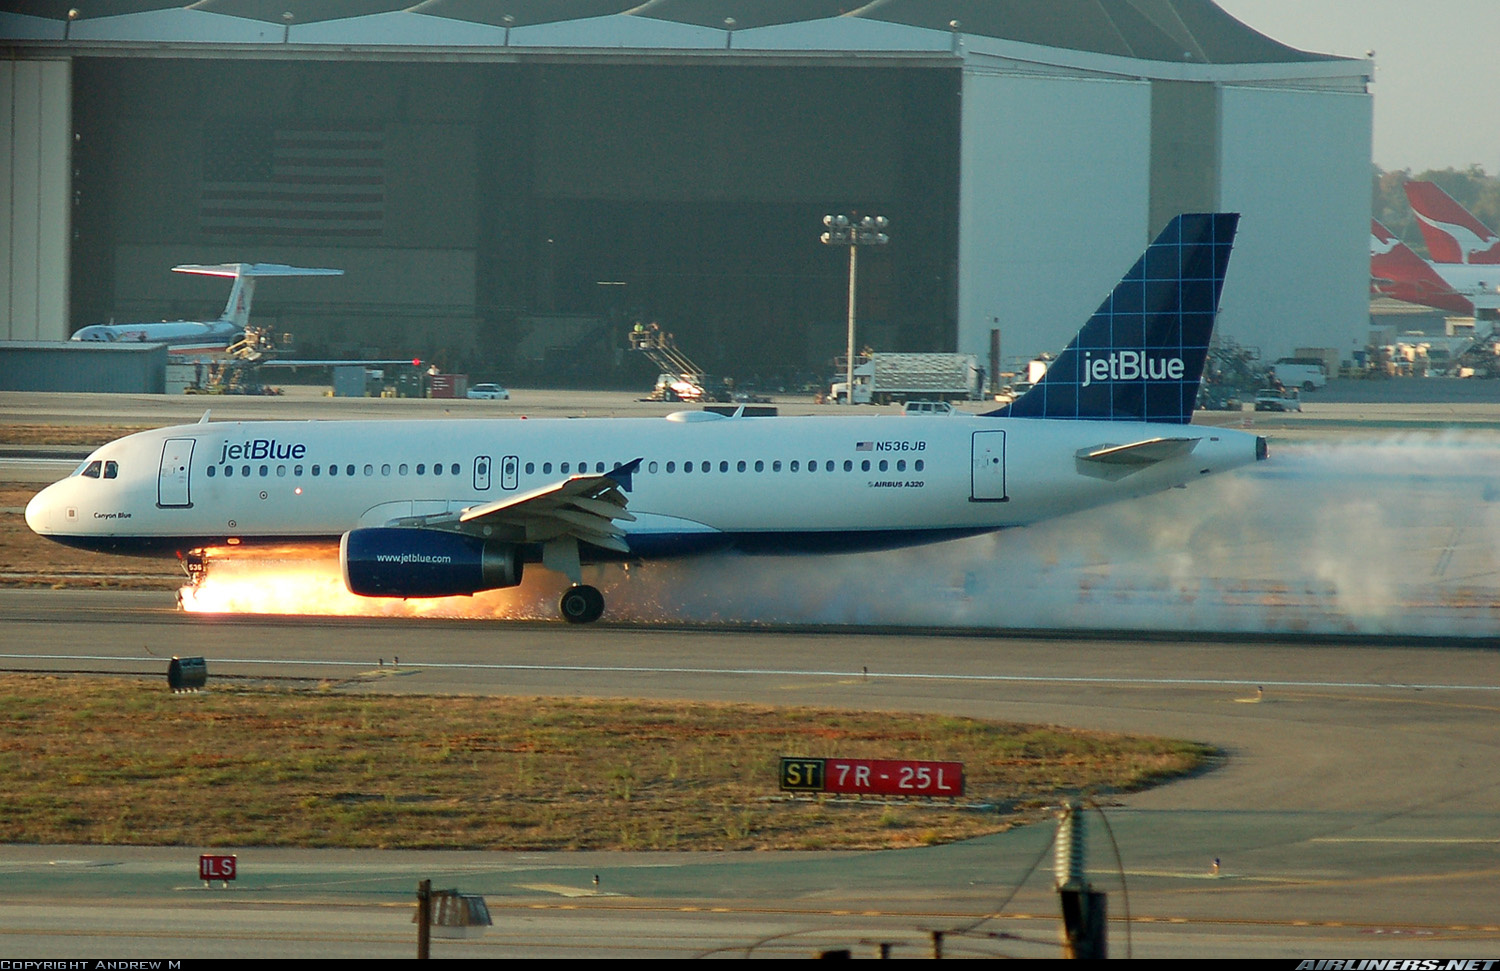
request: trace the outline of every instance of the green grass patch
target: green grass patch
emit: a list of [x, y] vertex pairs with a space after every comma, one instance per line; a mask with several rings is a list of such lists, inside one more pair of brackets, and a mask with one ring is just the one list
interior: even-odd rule
[[[3, 675], [0, 686], [0, 842], [159, 845], [529, 849], [866, 849], [942, 843], [1000, 831], [1071, 795], [1135, 790], [1195, 771], [1215, 754], [1203, 744], [936, 716], [737, 705], [543, 698], [345, 695], [319, 691], [217, 685], [199, 694], [173, 696], [154, 679]], [[779, 799], [776, 773], [781, 755], [935, 759], [965, 762], [968, 794], [958, 803]]]

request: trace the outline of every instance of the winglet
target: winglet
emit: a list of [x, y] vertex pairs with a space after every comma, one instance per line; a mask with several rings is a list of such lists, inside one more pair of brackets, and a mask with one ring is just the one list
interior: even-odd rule
[[613, 481], [626, 492], [632, 492], [632, 476], [639, 471], [643, 458], [638, 458], [622, 465], [617, 465], [609, 471], [605, 473], [605, 477]]

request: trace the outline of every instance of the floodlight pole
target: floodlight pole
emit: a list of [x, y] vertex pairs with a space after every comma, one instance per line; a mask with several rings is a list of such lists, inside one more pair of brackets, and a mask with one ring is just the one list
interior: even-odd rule
[[847, 394], [846, 400], [849, 405], [854, 405], [853, 376], [856, 345], [856, 321], [857, 259], [858, 245], [850, 244], [849, 249], [849, 279], [847, 309], [846, 385]]
[[885, 216], [866, 216], [853, 218], [844, 214], [823, 216], [823, 223], [827, 229], [821, 236], [821, 242], [828, 245], [849, 245], [849, 272], [846, 365], [846, 404], [854, 405], [854, 368], [856, 337], [857, 253], [859, 245], [883, 245], [889, 242], [889, 236], [883, 231], [890, 223]]

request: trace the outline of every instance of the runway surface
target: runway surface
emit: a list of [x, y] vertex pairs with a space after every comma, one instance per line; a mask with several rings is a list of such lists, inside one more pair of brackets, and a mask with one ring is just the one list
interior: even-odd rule
[[[939, 712], [1201, 739], [1227, 752], [1225, 765], [1193, 779], [1119, 799], [1089, 825], [1091, 880], [1109, 894], [1111, 953], [1116, 956], [1304, 956], [1485, 957], [1500, 949], [1500, 813], [1500, 674], [1493, 649], [1428, 643], [1165, 640], [607, 626], [349, 618], [209, 617], [180, 614], [163, 594], [0, 590], [1, 667], [11, 670], [123, 671], [163, 677], [170, 654], [203, 654], [212, 678], [325, 678], [339, 692], [556, 694], [697, 699]], [[415, 948], [410, 905], [419, 878], [487, 897], [496, 926], [478, 940], [435, 942], [434, 956], [684, 956], [715, 952], [761, 956], [805, 955], [832, 945], [872, 954], [879, 940], [899, 943], [897, 955], [926, 956], [932, 930], [959, 930], [998, 910], [1004, 913], [944, 942], [945, 954], [1056, 955], [1057, 924], [1048, 850], [1053, 828], [1044, 824], [953, 846], [876, 853], [580, 854], [399, 853], [239, 850], [240, 879], [229, 889], [206, 890], [195, 880], [198, 848], [0, 847], [0, 937], [11, 956], [409, 956]], [[1126, 894], [1112, 857], [1109, 835], [1119, 844]]]

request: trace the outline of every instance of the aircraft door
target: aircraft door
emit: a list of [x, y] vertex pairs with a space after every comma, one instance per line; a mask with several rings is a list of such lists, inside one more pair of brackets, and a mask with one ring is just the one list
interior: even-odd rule
[[981, 502], [1000, 502], [1007, 501], [1005, 465], [1005, 431], [984, 431], [972, 433], [972, 468], [970, 501]]
[[518, 457], [513, 455], [502, 457], [501, 478], [501, 489], [506, 490], [515, 490], [518, 485]]
[[186, 508], [192, 505], [190, 495], [190, 467], [195, 439], [169, 439], [164, 443], [159, 472], [157, 506], [164, 508]]
[[479, 456], [474, 459], [473, 486], [476, 491], [485, 491], [490, 488], [491, 480], [491, 460], [489, 456]]

